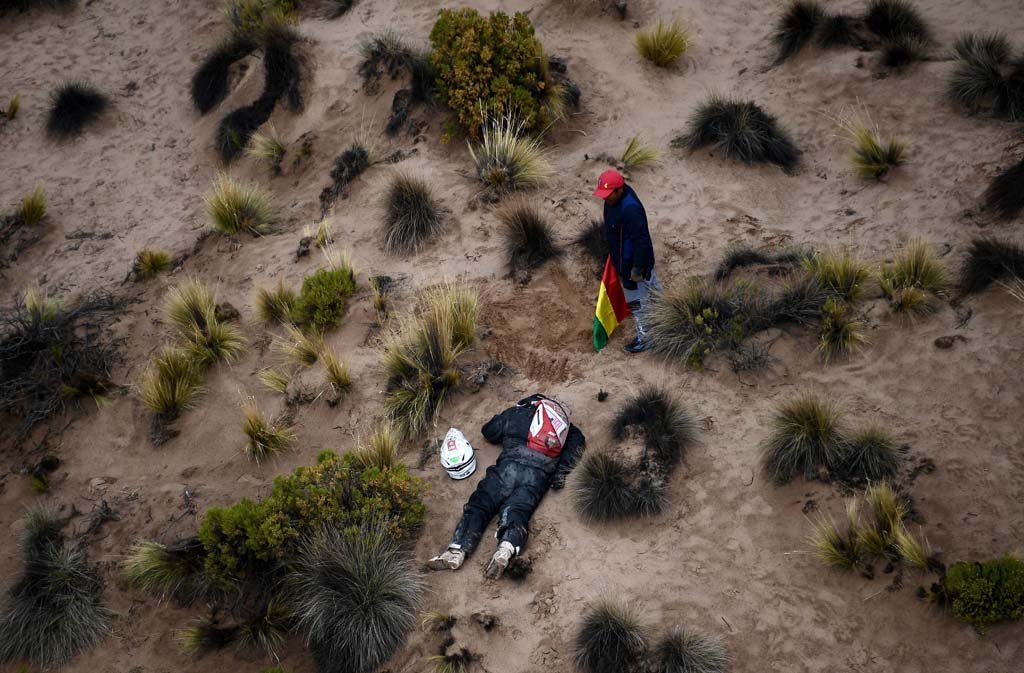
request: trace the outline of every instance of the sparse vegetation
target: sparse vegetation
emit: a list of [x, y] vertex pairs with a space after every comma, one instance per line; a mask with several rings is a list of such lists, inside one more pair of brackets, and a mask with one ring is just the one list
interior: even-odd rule
[[642, 661], [646, 653], [647, 643], [636, 607], [605, 598], [591, 605], [584, 612], [582, 621], [574, 641], [574, 659], [577, 668], [584, 673], [620, 673], [634, 670]]
[[79, 135], [85, 127], [97, 120], [110, 105], [110, 100], [87, 82], [66, 82], [53, 93], [47, 121], [47, 132], [52, 138], [63, 139]]
[[987, 189], [984, 195], [986, 206], [993, 211], [1000, 219], [1008, 221], [1018, 216], [1024, 209], [1024, 158], [1023, 158], [996, 176]]
[[988, 110], [994, 117], [1016, 121], [1024, 120], [1024, 59], [1013, 59], [1010, 43], [1004, 35], [998, 33], [986, 34], [964, 33], [957, 40], [954, 47], [955, 66], [949, 80], [947, 91], [951, 99], [972, 114]]
[[279, 279], [276, 288], [270, 289], [259, 286], [255, 289], [254, 300], [254, 310], [259, 321], [266, 325], [289, 322], [294, 319], [298, 296], [292, 289], [285, 286], [283, 279]]
[[1015, 278], [1024, 278], [1024, 247], [1013, 243], [1002, 242], [992, 238], [975, 238], [972, 242], [960, 274], [960, 285], [967, 293], [976, 293], [985, 290], [994, 282]]
[[391, 29], [387, 29], [381, 32], [371, 36], [362, 42], [360, 46], [361, 61], [359, 68], [359, 73], [363, 79], [364, 87], [371, 92], [375, 91], [383, 69], [391, 79], [396, 79], [404, 68], [409, 67], [413, 58], [413, 50], [409, 47], [398, 33]]
[[663, 68], [671, 66], [685, 53], [689, 46], [690, 38], [689, 34], [682, 22], [677, 20], [667, 24], [660, 18], [655, 26], [647, 30], [642, 30], [637, 33], [634, 40], [638, 53], [645, 59], [657, 66]]
[[22, 200], [15, 214], [23, 225], [31, 227], [38, 225], [46, 214], [46, 197], [44, 189], [42, 185], [37, 185], [32, 192], [25, 196]]
[[269, 422], [260, 410], [254, 398], [250, 396], [242, 406], [244, 420], [243, 425], [243, 431], [248, 439], [244, 450], [246, 454], [258, 464], [267, 459], [288, 448], [295, 440], [294, 430], [290, 427]]
[[655, 164], [660, 160], [660, 154], [656, 147], [644, 145], [641, 136], [637, 135], [632, 137], [628, 140], [620, 161], [626, 170], [631, 170]]
[[277, 22], [264, 29], [261, 43], [263, 54], [264, 76], [264, 86], [262, 97], [276, 102], [284, 97], [290, 110], [296, 112], [302, 109], [301, 81], [302, 77], [302, 64], [296, 51], [296, 45], [300, 40], [298, 33], [286, 22]]
[[256, 184], [246, 185], [241, 184], [225, 173], [219, 173], [211, 190], [204, 197], [207, 216], [211, 227], [218, 233], [233, 236], [245, 232], [257, 235], [267, 233], [277, 219], [277, 213], [271, 201], [270, 195]]
[[299, 294], [295, 302], [293, 314], [299, 324], [320, 332], [337, 328], [347, 308], [348, 299], [356, 290], [354, 272], [348, 264], [339, 260], [337, 264], [327, 268], [322, 268], [305, 277]]
[[779, 50], [777, 61], [781, 62], [796, 54], [806, 45], [810, 43], [815, 33], [825, 19], [825, 13], [820, 4], [815, 0], [793, 0], [777, 23], [773, 38]]
[[191, 97], [196, 109], [202, 114], [207, 113], [226, 97], [228, 90], [228, 78], [231, 65], [255, 51], [255, 44], [249, 40], [233, 37], [217, 46], [204, 58], [191, 80]]
[[1015, 556], [1008, 554], [1001, 558], [982, 562], [966, 561], [953, 564], [942, 579], [935, 598], [950, 609], [955, 618], [983, 631], [989, 626], [1007, 620], [1017, 620], [1024, 617], [1024, 562]]
[[789, 171], [798, 163], [800, 153], [787, 134], [779, 125], [775, 117], [767, 113], [755, 103], [713, 96], [707, 101], [699, 105], [690, 118], [687, 131], [672, 143], [677, 146], [685, 147], [692, 151], [710, 146], [721, 149], [727, 157], [741, 161], [749, 165], [756, 163], [774, 163]]
[[152, 541], [143, 541], [133, 547], [122, 563], [124, 575], [131, 585], [142, 592], [172, 597], [181, 604], [188, 605], [209, 595], [212, 590], [203, 574], [204, 551], [198, 538], [188, 538], [168, 545]]
[[785, 484], [801, 473], [808, 479], [814, 478], [820, 468], [831, 469], [839, 464], [844, 453], [845, 439], [839, 425], [842, 414], [832, 402], [808, 395], [784, 402], [780, 405], [772, 422], [773, 431], [763, 448], [762, 463], [766, 474], [777, 484]]
[[384, 198], [385, 214], [383, 231], [385, 248], [392, 253], [414, 254], [431, 239], [441, 232], [443, 224], [443, 217], [430, 186], [423, 180], [400, 172], [393, 177]]
[[332, 184], [324, 188], [319, 195], [321, 210], [321, 218], [327, 217], [333, 204], [344, 191], [349, 183], [368, 169], [370, 165], [370, 153], [366, 146], [357, 142], [335, 158], [330, 173]]
[[889, 300], [893, 310], [911, 316], [926, 314], [934, 310], [936, 296], [945, 290], [947, 283], [945, 269], [930, 244], [922, 239], [911, 239], [903, 251], [895, 255], [893, 260], [882, 267], [879, 282], [883, 293]]
[[268, 164], [275, 175], [281, 174], [281, 166], [286, 150], [275, 129], [271, 126], [266, 133], [255, 132], [251, 137], [247, 149], [247, 154]]
[[385, 412], [402, 438], [412, 438], [429, 423], [434, 422], [444, 402], [462, 381], [462, 374], [457, 365], [458, 358], [476, 342], [476, 320], [478, 300], [475, 291], [459, 286], [442, 286], [426, 293], [422, 300], [419, 315], [405, 322], [400, 330], [386, 339], [383, 365], [387, 375]]
[[509, 274], [524, 274], [539, 267], [546, 261], [559, 255], [561, 251], [554, 243], [552, 227], [544, 217], [531, 205], [523, 200], [505, 207], [498, 213], [502, 228], [502, 235]]
[[196, 656], [209, 652], [224, 649], [236, 643], [238, 639], [240, 630], [237, 625], [223, 625], [215, 618], [211, 616], [194, 620], [191, 625], [180, 630], [175, 635], [175, 640], [183, 653]]
[[151, 279], [171, 268], [171, 260], [170, 256], [166, 251], [146, 248], [138, 253], [133, 263], [133, 273], [135, 277], [141, 280], [146, 280]]
[[37, 508], [27, 515], [20, 545], [21, 556], [24, 567], [21, 575], [10, 588], [0, 608], [0, 662], [7, 663], [24, 660], [41, 667], [57, 666], [67, 662], [79, 653], [98, 644], [109, 633], [112, 614], [101, 604], [102, 580], [99, 574], [88, 562], [82, 549], [67, 544], [61, 531], [62, 524], [53, 512]]
[[469, 144], [469, 149], [481, 181], [487, 189], [496, 194], [518, 190], [539, 187], [553, 175], [553, 171], [538, 138], [525, 135], [523, 123], [510, 114], [493, 117], [482, 126], [480, 145]]
[[322, 335], [317, 332], [307, 334], [292, 324], [286, 326], [286, 338], [278, 342], [278, 350], [288, 359], [296, 364], [303, 366], [311, 366], [316, 363], [325, 348]]
[[327, 376], [327, 380], [332, 390], [336, 400], [346, 393], [351, 387], [352, 382], [348, 367], [331, 349], [326, 349], [320, 353], [320, 359], [324, 366]]
[[725, 673], [729, 663], [729, 658], [720, 642], [699, 632], [678, 627], [673, 629], [661, 639], [655, 651], [655, 673]]
[[851, 306], [831, 296], [824, 304], [818, 346], [818, 351], [826, 362], [836, 357], [847, 355], [857, 351], [867, 340], [864, 331], [864, 321], [854, 315]]

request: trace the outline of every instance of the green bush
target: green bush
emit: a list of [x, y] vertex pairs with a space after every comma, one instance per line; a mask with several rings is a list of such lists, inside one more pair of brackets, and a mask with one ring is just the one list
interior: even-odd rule
[[426, 511], [421, 499], [423, 488], [420, 480], [410, 475], [401, 464], [388, 468], [364, 467], [352, 453], [340, 457], [328, 450], [320, 455], [315, 465], [299, 467], [293, 475], [276, 477], [271, 494], [259, 503], [244, 499], [230, 507], [209, 509], [198, 532], [206, 551], [205, 572], [210, 580], [222, 586], [230, 586], [236, 580], [263, 576], [282, 564], [290, 564], [294, 559], [301, 539], [310, 532], [326, 527], [354, 533], [370, 524], [382, 526], [392, 538], [406, 542], [423, 520]]
[[1005, 620], [1016, 620], [1024, 616], [1024, 561], [1007, 554], [1004, 558], [981, 562], [959, 562], [950, 567], [942, 582], [945, 598], [955, 617], [982, 630], [987, 626]]
[[356, 287], [353, 270], [343, 262], [336, 267], [320, 269], [305, 278], [298, 298], [295, 305], [296, 320], [301, 324], [322, 331], [337, 327], [347, 306], [347, 300], [354, 292]]
[[542, 45], [534, 36], [534, 29], [528, 17], [520, 12], [510, 17], [502, 12], [494, 12], [488, 17], [481, 16], [474, 8], [442, 9], [430, 35], [432, 49], [430, 60], [435, 72], [439, 97], [452, 110], [459, 125], [472, 136], [476, 137], [489, 117], [497, 113], [513, 114], [522, 121], [526, 130], [541, 130], [550, 123], [550, 106], [546, 106], [555, 85], [550, 81]]

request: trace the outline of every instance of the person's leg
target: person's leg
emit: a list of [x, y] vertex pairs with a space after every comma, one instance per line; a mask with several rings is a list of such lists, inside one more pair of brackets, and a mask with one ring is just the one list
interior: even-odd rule
[[624, 288], [624, 294], [628, 305], [633, 315], [636, 332], [636, 337], [634, 341], [626, 346], [626, 350], [632, 352], [639, 352], [648, 348], [647, 335], [647, 310], [652, 293], [660, 293], [662, 288], [654, 270], [652, 269], [649, 279], [638, 281], [635, 291]]
[[463, 514], [456, 528], [446, 551], [430, 560], [427, 565], [434, 570], [458, 569], [466, 557], [473, 552], [478, 545], [487, 526], [499, 509], [510, 489], [504, 483], [497, 467], [492, 465], [469, 498], [463, 509]]
[[515, 484], [501, 509], [496, 536], [499, 542], [498, 548], [486, 570], [486, 575], [492, 579], [500, 577], [510, 560], [521, 552], [527, 542], [529, 521], [548, 488], [549, 477], [541, 470], [524, 466], [515, 466], [519, 469], [515, 475]]

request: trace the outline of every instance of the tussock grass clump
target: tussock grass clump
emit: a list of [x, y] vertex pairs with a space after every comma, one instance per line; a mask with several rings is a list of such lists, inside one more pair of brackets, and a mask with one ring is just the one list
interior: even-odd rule
[[475, 146], [469, 142], [469, 150], [476, 167], [478, 175], [485, 188], [495, 193], [502, 193], [538, 187], [546, 182], [555, 173], [538, 138], [524, 134], [523, 122], [509, 114], [493, 117], [483, 128], [481, 142]]
[[819, 518], [814, 524], [810, 542], [817, 556], [828, 566], [849, 570], [855, 569], [863, 557], [865, 551], [858, 536], [859, 524], [859, 508], [856, 499], [851, 498], [846, 501], [846, 523], [842, 531], [831, 516], [826, 515]]
[[879, 279], [880, 287], [895, 311], [911, 316], [926, 314], [934, 310], [936, 295], [944, 291], [947, 285], [947, 275], [944, 267], [931, 245], [922, 239], [912, 239], [907, 244], [904, 250], [896, 255], [890, 263], [883, 265]]
[[475, 343], [478, 299], [474, 290], [459, 286], [443, 286], [427, 293], [422, 300], [419, 315], [405, 321], [401, 329], [387, 338], [382, 362], [387, 376], [385, 411], [400, 436], [404, 439], [410, 438], [436, 419], [445, 400], [462, 382], [462, 373], [457, 366], [457, 359]]
[[901, 526], [907, 511], [888, 482], [881, 481], [868, 485], [865, 496], [870, 512], [867, 523], [858, 530], [858, 540], [864, 552], [877, 556], [887, 555], [892, 556], [896, 553], [895, 544], [895, 533]]
[[895, 547], [901, 558], [915, 567], [922, 570], [929, 570], [932, 551], [926, 539], [917, 537], [908, 531], [905, 526], [902, 525], [896, 528], [894, 535]]
[[387, 29], [364, 40], [360, 46], [361, 60], [358, 71], [364, 82], [364, 88], [371, 92], [375, 90], [383, 71], [392, 79], [396, 79], [401, 74], [402, 70], [411, 64], [414, 52], [396, 31]]
[[762, 250], [746, 244], [735, 244], [729, 246], [717, 267], [714, 276], [716, 280], [724, 280], [737, 269], [752, 266], [767, 266], [771, 272], [784, 273], [801, 264], [807, 259], [808, 255], [805, 251], [794, 248], [783, 248], [776, 250]]
[[21, 104], [21, 98], [20, 94], [15, 94], [9, 101], [5, 109], [0, 114], [2, 114], [5, 120], [10, 121], [16, 118], [20, 110]]
[[277, 213], [272, 203], [270, 195], [256, 184], [244, 185], [238, 182], [226, 173], [220, 173], [215, 180], [212, 188], [204, 197], [207, 216], [211, 227], [218, 233], [234, 236], [246, 232], [256, 235], [267, 233], [272, 225], [277, 221]]
[[629, 138], [620, 160], [626, 170], [630, 170], [656, 164], [660, 159], [660, 153], [657, 148], [644, 144], [642, 138], [638, 135]]
[[134, 545], [122, 563], [123, 574], [133, 587], [145, 593], [172, 597], [182, 605], [188, 605], [209, 595], [213, 588], [203, 574], [204, 549], [198, 538], [189, 538], [167, 545], [152, 541], [144, 541]]
[[844, 452], [845, 456], [835, 470], [835, 475], [847, 482], [876, 482], [896, 476], [901, 461], [903, 450], [898, 446], [890, 434], [881, 428], [872, 426], [853, 433], [849, 438]]
[[637, 504], [631, 484], [633, 475], [629, 467], [609, 452], [586, 452], [575, 471], [577, 475], [573, 491], [575, 508], [578, 514], [587, 521], [602, 522], [621, 518], [635, 514], [637, 510]]
[[239, 329], [233, 325], [223, 322], [212, 317], [207, 320], [205, 329], [195, 331], [185, 343], [185, 348], [189, 351], [196, 362], [204, 368], [209, 367], [219, 361], [234, 362], [244, 349], [245, 342]]
[[907, 0], [870, 0], [864, 18], [865, 26], [873, 33], [883, 40], [894, 40], [901, 37], [913, 37], [923, 40], [928, 40], [930, 32], [927, 25], [915, 6]]
[[294, 319], [296, 306], [298, 299], [297, 293], [284, 285], [283, 279], [279, 279], [276, 288], [270, 289], [262, 287], [257, 287], [254, 296], [254, 310], [259, 321], [267, 325], [290, 322]]
[[324, 218], [314, 226], [306, 224], [303, 228], [303, 237], [309, 237], [316, 247], [322, 250], [334, 242], [334, 224], [332, 219], [328, 218]]
[[655, 673], [725, 673], [729, 663], [729, 658], [720, 642], [713, 638], [696, 631], [676, 627], [662, 638], [655, 651]]
[[880, 63], [885, 67], [895, 69], [901, 69], [912, 63], [925, 60], [927, 56], [927, 50], [928, 44], [926, 40], [912, 35], [902, 35], [883, 42]]
[[284, 394], [291, 380], [289, 376], [271, 368], [260, 370], [258, 377], [261, 383], [272, 391]]
[[858, 176], [867, 179], [881, 180], [894, 168], [904, 164], [906, 160], [907, 146], [902, 140], [892, 136], [884, 140], [878, 128], [866, 110], [852, 112], [835, 118], [837, 125], [850, 142], [851, 148], [850, 160]]
[[682, 458], [683, 454], [695, 440], [696, 428], [696, 421], [675, 397], [665, 390], [653, 386], [644, 388], [628, 400], [612, 420], [612, 437], [618, 441], [625, 440], [630, 428], [639, 428], [643, 433], [645, 449], [653, 454], [653, 458], [666, 467], [674, 466]]
[[247, 437], [247, 443], [244, 450], [246, 454], [258, 464], [288, 448], [296, 438], [291, 427], [278, 425], [268, 421], [258, 407], [255, 398], [249, 397], [242, 406], [243, 416], [243, 431]]
[[165, 347], [159, 356], [155, 357], [143, 377], [140, 392], [144, 404], [156, 415], [170, 419], [191, 406], [193, 398], [202, 391], [202, 368], [189, 351], [179, 347]]
[[377, 429], [369, 438], [365, 445], [359, 447], [353, 454], [357, 463], [367, 469], [374, 468], [382, 470], [391, 468], [398, 464], [400, 438], [391, 426], [384, 424]]
[[593, 219], [583, 225], [573, 242], [577, 246], [581, 249], [585, 256], [593, 260], [593, 267], [597, 276], [601, 277], [609, 254], [609, 250], [604, 231], [604, 225], [602, 221]]
[[1018, 216], [1024, 209], [1024, 158], [1023, 158], [995, 177], [987, 189], [984, 195], [986, 206], [995, 212], [999, 218], [1008, 221]]
[[212, 617], [204, 617], [193, 621], [192, 625], [179, 630], [175, 635], [175, 640], [183, 653], [195, 656], [214, 651], [222, 650], [236, 643], [241, 629], [236, 625], [230, 625], [222, 626], [218, 620]]
[[863, 346], [868, 341], [864, 333], [865, 322], [856, 316], [851, 307], [847, 304], [831, 296], [824, 304], [817, 349], [823, 359], [827, 362], [834, 358], [851, 354]]
[[53, 667], [66, 663], [80, 652], [96, 645], [109, 634], [112, 615], [101, 603], [102, 580], [98, 572], [88, 563], [82, 548], [68, 546], [61, 531], [61, 523], [54, 513], [40, 509], [29, 512], [20, 546], [24, 567], [21, 575], [9, 589], [0, 608], [0, 662], [8, 663], [24, 659], [40, 667]]
[[228, 90], [228, 79], [230, 66], [255, 51], [255, 45], [251, 40], [234, 37], [217, 46], [204, 58], [191, 81], [191, 95], [194, 106], [202, 114], [207, 113], [226, 97]]
[[955, 65], [947, 85], [947, 91], [950, 98], [971, 113], [987, 110], [995, 117], [1016, 121], [1024, 120], [1024, 58], [1013, 59], [1010, 43], [1004, 35], [996, 33], [990, 34], [965, 33], [959, 37], [954, 47]]
[[243, 152], [250, 143], [251, 138], [258, 128], [268, 121], [275, 105], [275, 100], [269, 96], [263, 95], [252, 103], [228, 112], [219, 122], [215, 137], [215, 146], [224, 164], [229, 164]]
[[110, 107], [110, 99], [86, 82], [67, 82], [59, 87], [51, 96], [51, 106], [47, 120], [47, 132], [52, 138], [63, 139], [79, 135], [87, 125], [97, 120]]
[[443, 227], [443, 217], [432, 190], [425, 180], [402, 173], [394, 175], [384, 196], [385, 215], [383, 228], [385, 248], [391, 253], [414, 254], [431, 239], [440, 233]]
[[370, 167], [370, 152], [365, 145], [357, 142], [343, 152], [335, 158], [330, 173], [332, 184], [323, 188], [319, 196], [321, 208], [321, 218], [325, 218], [329, 215], [331, 208], [337, 199], [345, 190], [349, 184]]
[[324, 673], [369, 673], [375, 670], [398, 650], [416, 624], [416, 611], [424, 588], [410, 559], [399, 547], [394, 538], [381, 529], [374, 528], [354, 534], [325, 528], [302, 548], [299, 562], [294, 574], [294, 613], [299, 631], [303, 633], [318, 670]]
[[352, 381], [348, 366], [330, 349], [325, 349], [320, 355], [320, 359], [323, 364], [327, 376], [327, 380], [335, 396], [336, 400], [349, 391], [352, 385]]
[[546, 219], [531, 205], [523, 200], [503, 208], [499, 214], [508, 269], [511, 274], [517, 274], [527, 272], [540, 266], [548, 260], [558, 256], [561, 252], [553, 239], [553, 229]]
[[267, 27], [263, 34], [261, 44], [263, 52], [264, 80], [264, 88], [262, 96], [275, 101], [285, 99], [291, 111], [296, 112], [302, 109], [301, 83], [302, 77], [302, 63], [296, 51], [296, 46], [300, 40], [298, 33], [287, 23], [281, 22]]
[[574, 642], [574, 660], [577, 668], [584, 673], [620, 673], [634, 670], [642, 661], [646, 654], [647, 644], [639, 613], [635, 606], [607, 599], [595, 602], [586, 609]]
[[960, 285], [968, 293], [982, 292], [995, 282], [1015, 278], [1024, 278], [1024, 247], [1013, 243], [1004, 242], [991, 238], [975, 238], [972, 243], [960, 272]]
[[257, 132], [252, 135], [246, 150], [248, 155], [266, 163], [275, 175], [279, 175], [281, 171], [281, 164], [287, 150], [272, 125], [266, 133]]
[[793, 0], [777, 23], [773, 38], [779, 50], [777, 62], [783, 61], [794, 55], [811, 42], [815, 32], [825, 19], [825, 13], [820, 4], [815, 0]]
[[816, 253], [804, 259], [803, 265], [806, 270], [823, 288], [846, 301], [855, 302], [862, 298], [871, 274], [870, 265], [848, 248], [841, 248]]
[[708, 283], [685, 283], [668, 287], [662, 294], [653, 298], [647, 310], [648, 332], [654, 351], [679, 360], [696, 369], [701, 369], [707, 357], [717, 350], [734, 348], [747, 334], [749, 323], [746, 306], [750, 297], [744, 293], [744, 288], [730, 287]]
[[135, 277], [141, 280], [146, 280], [151, 279], [171, 268], [171, 257], [166, 251], [146, 248], [138, 253], [133, 263], [133, 273]]
[[182, 336], [189, 337], [196, 331], [205, 330], [209, 321], [216, 311], [216, 299], [213, 290], [201, 282], [195, 279], [187, 279], [169, 290], [165, 303], [165, 313], [167, 318]]
[[686, 132], [674, 141], [673, 145], [685, 147], [692, 151], [710, 146], [720, 149], [728, 157], [751, 165], [755, 163], [774, 163], [786, 170], [794, 168], [798, 162], [800, 153], [788, 135], [781, 127], [774, 116], [767, 113], [755, 103], [712, 96], [709, 100], [699, 105], [690, 118]]
[[42, 185], [37, 185], [31, 192], [22, 199], [15, 214], [23, 225], [31, 227], [38, 225], [46, 213], [46, 198], [45, 191]]
[[357, 289], [353, 270], [344, 259], [329, 259], [331, 266], [327, 268], [321, 268], [304, 278], [302, 286], [294, 306], [294, 318], [298, 324], [320, 332], [337, 328], [347, 308], [348, 299]]
[[673, 65], [688, 49], [690, 42], [690, 35], [681, 21], [677, 20], [666, 23], [660, 18], [655, 26], [647, 30], [639, 31], [633, 39], [638, 52], [642, 57], [657, 66], [664, 68]]
[[294, 325], [288, 324], [286, 328], [286, 338], [278, 342], [278, 351], [293, 363], [303, 366], [311, 366], [316, 363], [325, 348], [322, 335], [316, 332], [307, 334]]
[[855, 44], [858, 38], [855, 29], [856, 18], [852, 16], [840, 13], [825, 16], [819, 26], [817, 42], [820, 47], [828, 49], [840, 46], [847, 46]]
[[239, 642], [243, 646], [260, 649], [275, 659], [292, 627], [292, 616], [284, 601], [272, 597], [261, 608], [258, 612], [240, 625]]
[[772, 421], [772, 433], [764, 445], [762, 463], [765, 473], [777, 484], [785, 484], [801, 473], [808, 479], [815, 478], [820, 468], [830, 469], [838, 464], [843, 455], [845, 439], [839, 426], [841, 413], [834, 403], [806, 394], [780, 404]]

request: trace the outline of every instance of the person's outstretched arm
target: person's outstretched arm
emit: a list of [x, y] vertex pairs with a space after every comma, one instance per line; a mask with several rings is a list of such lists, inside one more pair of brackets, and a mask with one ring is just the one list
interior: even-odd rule
[[551, 483], [551, 488], [558, 490], [564, 487], [566, 479], [582, 455], [585, 447], [585, 437], [580, 429], [576, 425], [571, 425], [567, 436], [565, 445], [559, 459], [557, 467]]
[[492, 444], [500, 444], [502, 440], [507, 432], [507, 426], [514, 409], [507, 409], [500, 414], [494, 416], [486, 423], [482, 426], [481, 431], [486, 441]]

